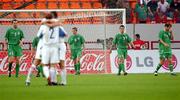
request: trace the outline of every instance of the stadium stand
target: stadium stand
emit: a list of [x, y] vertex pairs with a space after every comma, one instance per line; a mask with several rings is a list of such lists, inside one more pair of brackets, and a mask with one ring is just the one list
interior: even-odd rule
[[[15, 9], [93, 9], [112, 8], [110, 7], [116, 8], [120, 6], [118, 5], [117, 7], [117, 2], [120, 0], [1, 0], [0, 5], [0, 9], [6, 10]], [[150, 18], [148, 14], [149, 14], [149, 11], [147, 10], [144, 12], [147, 18], [143, 18], [142, 14], [141, 7], [139, 9], [137, 13], [137, 5], [139, 1], [140, 0], [121, 0], [121, 2], [123, 1], [129, 4], [129, 8], [124, 7], [127, 11], [127, 23], [164, 23], [168, 22], [173, 23], [179, 23], [180, 21], [180, 9], [174, 10], [175, 9], [174, 5], [173, 7], [174, 1], [170, 2], [168, 1], [171, 8], [169, 10], [170, 13], [169, 13], [166, 15], [161, 16], [158, 12], [154, 14], [154, 19]], [[36, 18], [41, 17], [41, 15], [37, 13], [32, 14], [22, 13], [20, 16], [20, 18], [26, 18], [34, 16]], [[12, 14], [0, 14], [0, 17], [6, 18], [6, 17], [10, 18], [16, 16]], [[180, 1], [175, 2], [178, 6], [175, 8], [180, 8]], [[89, 23], [98, 23], [96, 19], [96, 21], [92, 20], [89, 21], [93, 21]], [[114, 6], [109, 6], [109, 5], [113, 5]], [[147, 6], [146, 4], [143, 5]], [[143, 21], [140, 20], [143, 19]], [[83, 22], [86, 23], [86, 22], [87, 21]], [[92, 18], [95, 19], [97, 18]], [[73, 22], [72, 20], [71, 22]]]

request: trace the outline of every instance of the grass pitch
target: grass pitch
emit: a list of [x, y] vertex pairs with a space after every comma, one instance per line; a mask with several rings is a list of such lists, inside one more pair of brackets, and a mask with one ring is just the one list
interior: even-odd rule
[[72, 75], [68, 75], [68, 85], [66, 86], [46, 86], [46, 80], [43, 78], [39, 78], [33, 77], [32, 80], [31, 84], [29, 87], [25, 86], [25, 80], [26, 76], [20, 76], [19, 78], [15, 78], [13, 75], [10, 79], [8, 76], [0, 76], [0, 100], [180, 100], [180, 74], [177, 75], [179, 76], [171, 76], [168, 74], [159, 74], [159, 76], [153, 76], [153, 74], [130, 74], [127, 76], [108, 75], [104, 75], [100, 74], [101, 75], [82, 75], [78, 76]]

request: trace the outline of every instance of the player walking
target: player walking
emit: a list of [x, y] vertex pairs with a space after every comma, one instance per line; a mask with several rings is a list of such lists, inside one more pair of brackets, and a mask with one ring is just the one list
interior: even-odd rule
[[160, 62], [157, 67], [154, 73], [155, 76], [158, 76], [158, 71], [164, 63], [167, 58], [169, 65], [170, 72], [172, 76], [173, 74], [173, 76], [177, 74], [173, 73], [173, 70], [172, 57], [171, 41], [172, 39], [173, 41], [174, 37], [171, 27], [172, 29], [172, 25], [170, 24], [165, 24], [164, 26], [164, 30], [161, 30], [159, 33], [159, 50], [160, 58]]

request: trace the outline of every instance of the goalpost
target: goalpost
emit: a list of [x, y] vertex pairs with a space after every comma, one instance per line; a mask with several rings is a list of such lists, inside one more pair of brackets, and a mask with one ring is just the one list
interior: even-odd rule
[[[126, 10], [124, 9], [51, 9], [53, 10], [47, 9], [43, 9], [39, 10], [0, 10], [0, 22], [1, 32], [4, 34], [8, 27], [10, 27], [12, 19], [17, 19], [19, 22], [19, 26], [23, 31], [25, 35], [25, 41], [30, 42], [31, 42], [34, 36], [36, 36], [37, 31], [41, 21], [44, 17], [44, 13], [47, 12], [56, 11], [58, 14], [58, 19], [62, 20], [63, 26], [68, 33], [70, 37], [72, 34], [71, 30], [74, 26], [78, 28], [78, 33], [84, 36], [85, 40], [86, 40], [85, 47], [86, 48], [85, 53], [86, 56], [82, 56], [81, 62], [82, 62], [81, 66], [82, 66], [81, 71], [87, 70], [83, 73], [109, 73], [110, 69], [110, 56], [108, 51], [112, 42], [112, 40], [115, 35], [115, 34], [119, 32], [119, 26], [122, 24], [126, 26]], [[70, 69], [71, 69], [72, 65], [67, 59], [66, 67]], [[2, 37], [0, 37], [0, 42], [4, 40], [2, 35]], [[25, 47], [27, 49], [29, 45], [24, 45], [24, 49]], [[67, 58], [69, 57], [69, 54], [67, 54]]]

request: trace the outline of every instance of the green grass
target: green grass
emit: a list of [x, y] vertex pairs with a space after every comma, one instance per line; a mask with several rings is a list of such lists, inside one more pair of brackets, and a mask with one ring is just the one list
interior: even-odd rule
[[45, 86], [46, 82], [45, 80], [46, 79], [33, 77], [32, 80], [31, 86], [27, 87], [24, 83], [25, 83], [25, 76], [21, 76], [18, 78], [13, 77], [9, 78], [6, 76], [0, 76], [0, 100], [180, 100], [180, 74], [177, 75], [179, 76], [171, 76], [168, 74], [160, 74], [160, 75], [156, 77], [151, 74], [130, 74], [127, 76], [105, 75], [99, 74], [101, 75], [79, 75], [81, 76], [69, 75], [68, 78], [68, 85], [63, 87], [61, 86]]

